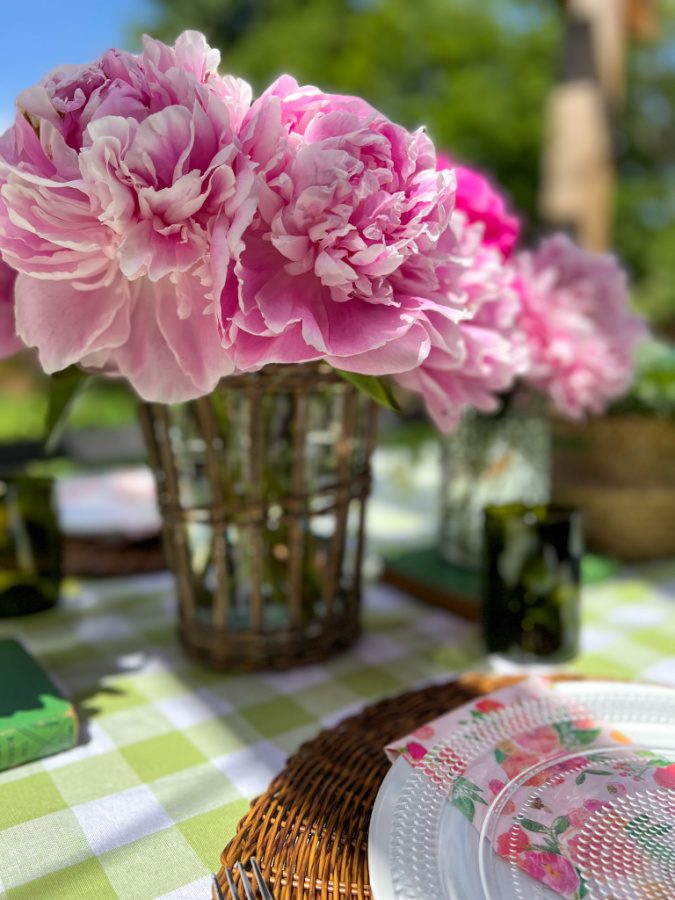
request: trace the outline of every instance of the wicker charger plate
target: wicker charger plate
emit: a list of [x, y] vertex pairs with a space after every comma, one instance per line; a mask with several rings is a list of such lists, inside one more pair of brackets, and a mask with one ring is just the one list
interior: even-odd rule
[[343, 721], [333, 729], [325, 731], [301, 747], [275, 779], [266, 793], [254, 801], [248, 813], [239, 823], [236, 835], [221, 854], [222, 865], [232, 867], [236, 861], [256, 856], [277, 900], [316, 898], [371, 898], [367, 859], [368, 828], [376, 796], [390, 765], [383, 752], [384, 746], [432, 719], [481, 695], [501, 688], [519, 679], [472, 674], [444, 684], [431, 686], [384, 700]]

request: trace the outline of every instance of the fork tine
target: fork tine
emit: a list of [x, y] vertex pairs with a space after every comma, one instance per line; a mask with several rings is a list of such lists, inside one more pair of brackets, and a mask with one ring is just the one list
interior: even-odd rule
[[233, 879], [231, 870], [227, 866], [225, 869], [225, 876], [227, 883], [231, 896], [231, 900], [241, 900], [239, 892], [235, 884]]
[[214, 874], [212, 877], [212, 887], [215, 900], [225, 900], [225, 899], [216, 875]]
[[239, 872], [246, 900], [255, 900], [255, 897], [249, 877], [242, 863], [239, 860], [235, 865], [235, 869]]
[[261, 896], [262, 900], [274, 900], [274, 899], [263, 876], [258, 863], [256, 859], [252, 857], [250, 860], [250, 866], [254, 873]]

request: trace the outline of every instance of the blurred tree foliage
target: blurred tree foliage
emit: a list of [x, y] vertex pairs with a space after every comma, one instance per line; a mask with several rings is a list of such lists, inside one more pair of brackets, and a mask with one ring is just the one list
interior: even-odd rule
[[[360, 94], [395, 119], [411, 127], [424, 123], [438, 145], [491, 171], [508, 190], [530, 225], [530, 236], [538, 231], [536, 197], [545, 101], [556, 71], [562, 32], [561, 10], [555, 0], [189, 0], [154, 0], [155, 17], [144, 26], [156, 36], [172, 41], [183, 28], [199, 28], [223, 53], [223, 69], [244, 76], [260, 91], [277, 75], [287, 70], [302, 83], [313, 83], [330, 90]], [[661, 0], [663, 23], [658, 44], [632, 48], [627, 106], [616, 133], [620, 178], [617, 202], [616, 246], [633, 273], [638, 301], [656, 322], [675, 322], [675, 0]]]

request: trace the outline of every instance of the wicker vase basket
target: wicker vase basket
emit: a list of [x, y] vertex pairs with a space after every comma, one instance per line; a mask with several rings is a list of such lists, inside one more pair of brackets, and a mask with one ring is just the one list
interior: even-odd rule
[[186, 652], [213, 668], [234, 671], [289, 667], [319, 660], [350, 645], [358, 634], [365, 508], [370, 486], [370, 459], [375, 439], [377, 416], [375, 405], [324, 364], [269, 366], [259, 372], [224, 379], [210, 396], [176, 406], [144, 404], [140, 412], [151, 465], [156, 477], [167, 557], [175, 576], [179, 603], [179, 633]]
[[675, 424], [674, 420], [631, 414], [598, 418], [579, 423], [555, 420], [553, 432], [553, 499], [558, 502], [583, 508], [588, 545], [590, 549], [628, 561], [640, 561], [675, 556]]

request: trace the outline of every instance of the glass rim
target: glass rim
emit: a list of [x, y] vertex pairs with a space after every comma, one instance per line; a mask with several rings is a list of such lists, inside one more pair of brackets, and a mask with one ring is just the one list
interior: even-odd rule
[[575, 506], [556, 503], [530, 504], [515, 502], [503, 504], [492, 504], [484, 508], [483, 513], [485, 523], [506, 523], [512, 521], [520, 521], [527, 525], [537, 526], [562, 522], [570, 522], [581, 516], [581, 509]]

